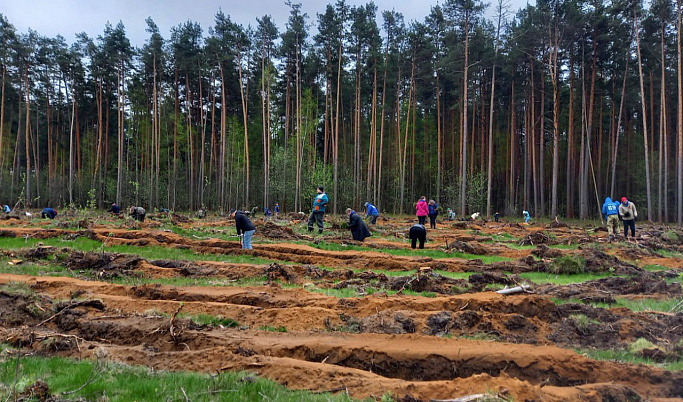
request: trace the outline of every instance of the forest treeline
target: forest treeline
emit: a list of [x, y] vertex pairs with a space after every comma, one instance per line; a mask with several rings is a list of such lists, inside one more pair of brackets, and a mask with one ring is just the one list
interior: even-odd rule
[[513, 14], [502, 0], [489, 6], [478, 0], [448, 0], [432, 5], [424, 21], [405, 21], [400, 12], [379, 10], [373, 3], [352, 6], [340, 0], [311, 17], [302, 12], [300, 4], [288, 2], [291, 11], [285, 26], [279, 28], [267, 14], [244, 27], [219, 10], [213, 26], [203, 27], [191, 20], [178, 24], [166, 38], [151, 18], [146, 19], [148, 38], [142, 47], [132, 47], [123, 24], [107, 25], [95, 39], [79, 33], [71, 44], [61, 36], [51, 38], [34, 31], [19, 32], [0, 14], [0, 63], [2, 79], [0, 114], [0, 202], [12, 205], [18, 201], [31, 206], [106, 205], [112, 202], [155, 208], [223, 210], [281, 204], [284, 210], [309, 210], [315, 186], [325, 184], [334, 213], [370, 201], [386, 212], [411, 212], [414, 201], [424, 194], [464, 215], [474, 212], [519, 215], [524, 208], [536, 216], [598, 217], [603, 198], [628, 196], [651, 221], [681, 221], [683, 194], [683, 85], [681, 79], [681, 0], [652, 0], [645, 9], [640, 1], [538, 0]]

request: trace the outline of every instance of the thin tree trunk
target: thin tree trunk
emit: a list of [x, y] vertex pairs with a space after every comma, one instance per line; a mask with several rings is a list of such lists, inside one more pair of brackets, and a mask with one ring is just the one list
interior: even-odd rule
[[612, 168], [612, 172], [610, 194], [611, 197], [615, 197], [616, 179], [616, 167], [617, 159], [619, 148], [619, 143], [624, 104], [626, 85], [626, 81], [628, 74], [628, 70], [630, 58], [630, 55], [627, 53], [625, 70], [622, 85], [620, 104], [619, 110], [619, 114], [617, 118], [617, 125], [615, 135], [615, 140], [613, 149]]
[[643, 135], [645, 158], [647, 203], [648, 211], [648, 220], [652, 222], [651, 193], [650, 162], [649, 153], [647, 118], [645, 101], [644, 82], [640, 50], [638, 19], [637, 15], [634, 16], [636, 42], [637, 46], [638, 65], [640, 81], [641, 103], [642, 109]]

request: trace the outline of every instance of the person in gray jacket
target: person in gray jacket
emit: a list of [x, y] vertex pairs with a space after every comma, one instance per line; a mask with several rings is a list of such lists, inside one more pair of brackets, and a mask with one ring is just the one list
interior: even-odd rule
[[637, 210], [635, 204], [629, 201], [626, 197], [622, 197], [621, 202], [619, 206], [619, 215], [623, 221], [624, 227], [624, 238], [628, 238], [628, 231], [630, 227], [632, 237], [635, 238], [635, 221], [637, 217]]

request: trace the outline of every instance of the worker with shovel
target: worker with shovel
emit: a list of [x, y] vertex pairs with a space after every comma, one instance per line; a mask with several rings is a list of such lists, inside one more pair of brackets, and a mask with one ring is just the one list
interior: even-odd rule
[[252, 250], [251, 240], [255, 232], [255, 227], [253, 223], [244, 211], [238, 210], [233, 213], [235, 221], [236, 230], [238, 235], [240, 239], [240, 243], [243, 249]]

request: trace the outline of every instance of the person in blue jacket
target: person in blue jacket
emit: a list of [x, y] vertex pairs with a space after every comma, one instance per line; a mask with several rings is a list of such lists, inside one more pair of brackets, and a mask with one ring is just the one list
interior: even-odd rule
[[430, 229], [436, 229], [436, 219], [439, 212], [438, 205], [434, 200], [430, 200], [428, 204], [428, 214], [430, 221]]
[[108, 211], [115, 215], [119, 215], [121, 211], [121, 210], [120, 206], [115, 203], [112, 203], [110, 208]]
[[10, 209], [9, 205], [3, 205], [3, 211], [5, 214], [9, 214], [11, 211], [11, 207]]
[[41, 216], [44, 220], [44, 218], [54, 219], [57, 215], [57, 211], [52, 208], [47, 207], [49, 208], [44, 208], [41, 212]]
[[327, 195], [324, 191], [324, 186], [317, 186], [317, 194], [314, 200], [312, 207], [312, 211], [309, 217], [308, 224], [308, 231], [312, 233], [314, 224], [317, 224], [319, 230], [319, 234], [323, 232], [324, 224], [324, 216], [329, 199]]
[[526, 223], [528, 224], [531, 218], [530, 215], [529, 211], [525, 210], [523, 210], [523, 213], [524, 223]]
[[277, 219], [279, 218], [280, 211], [280, 207], [279, 203], [276, 203], [274, 209], [274, 218]]
[[617, 232], [617, 226], [619, 225], [618, 206], [610, 197], [607, 197], [602, 207], [602, 213], [604, 218], [606, 222], [608, 233], [608, 238], [611, 242]]
[[371, 224], [376, 224], [376, 223], [379, 213], [376, 207], [372, 204], [368, 202], [365, 202], [364, 206], [366, 207], [366, 220], [369, 216], [369, 220]]

